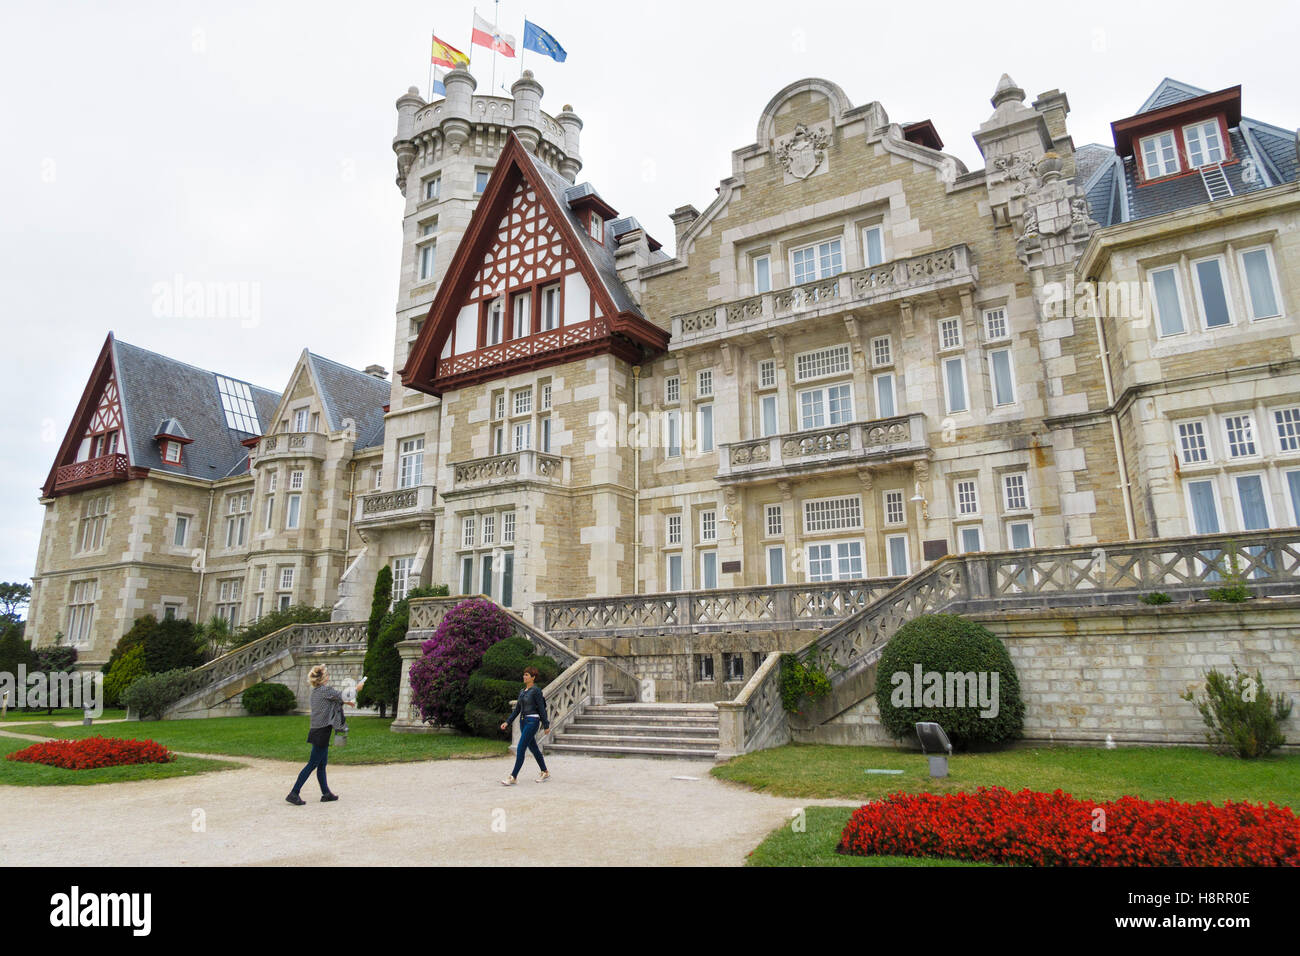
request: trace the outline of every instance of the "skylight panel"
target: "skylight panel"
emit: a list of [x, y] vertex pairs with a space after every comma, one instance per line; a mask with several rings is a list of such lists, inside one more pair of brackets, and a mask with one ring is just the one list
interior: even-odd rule
[[249, 386], [243, 382], [217, 375], [216, 380], [223, 409], [228, 427], [234, 430], [253, 435], [261, 435], [261, 430], [258, 417]]

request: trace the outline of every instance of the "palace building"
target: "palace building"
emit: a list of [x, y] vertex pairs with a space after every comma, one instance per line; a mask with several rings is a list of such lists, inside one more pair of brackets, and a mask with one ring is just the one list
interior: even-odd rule
[[46, 512], [27, 631], [38, 643], [75, 642], [87, 662], [103, 661], [136, 616], [224, 617], [235, 625], [287, 604], [333, 605], [336, 620], [364, 620], [377, 571], [392, 566], [397, 597], [418, 584], [448, 583], [453, 593], [482, 593], [525, 615], [540, 601], [906, 576], [949, 553], [1077, 545], [1300, 524], [1300, 190], [1296, 132], [1244, 117], [1241, 87], [1209, 92], [1166, 79], [1133, 115], [1112, 123], [1113, 144], [1074, 147], [1066, 95], [1053, 89], [1032, 100], [1004, 74], [974, 135], [985, 167], [968, 171], [925, 118], [897, 123], [878, 101], [855, 106], [834, 82], [805, 78], [774, 95], [708, 207], [673, 210], [672, 254], [610, 195], [581, 178], [580, 120], [570, 107], [543, 113], [541, 86], [525, 71], [508, 96], [476, 95], [474, 77], [460, 69], [445, 76], [446, 97], [427, 103], [413, 89], [397, 101], [397, 184], [406, 201], [391, 383], [382, 368], [354, 369], [303, 351], [280, 395], [107, 338], [42, 492]]

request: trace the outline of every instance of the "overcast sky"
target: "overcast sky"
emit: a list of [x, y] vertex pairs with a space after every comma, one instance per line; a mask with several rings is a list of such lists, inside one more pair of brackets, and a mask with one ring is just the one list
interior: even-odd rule
[[[280, 391], [302, 347], [360, 368], [374, 362], [390, 367], [403, 205], [394, 183], [395, 98], [414, 84], [427, 96], [429, 30], [468, 52], [472, 2], [235, 2], [77, 3], [3, 1], [0, 18], [0, 308], [4, 324], [0, 432], [8, 464], [0, 474], [0, 581], [29, 579], [43, 519], [38, 494], [107, 331], [125, 341]], [[731, 169], [730, 152], [753, 142], [759, 112], [778, 89], [810, 74], [836, 81], [855, 105], [878, 99], [894, 122], [932, 119], [948, 149], [974, 170], [984, 166], [969, 134], [991, 113], [988, 98], [1005, 70], [1033, 97], [1055, 87], [1069, 94], [1074, 142], [1109, 142], [1109, 122], [1132, 114], [1164, 75], [1212, 90], [1241, 83], [1245, 115], [1293, 129], [1300, 121], [1296, 92], [1298, 15], [1293, 5], [1252, 2], [1244, 19], [1222, 3], [953, 4], [781, 2], [566, 3], [528, 0], [527, 15], [554, 35], [570, 54], [563, 65], [528, 53], [551, 115], [570, 102], [582, 119], [583, 173], [623, 215], [633, 215], [671, 248], [670, 210], [688, 202], [703, 210]], [[183, 282], [242, 283], [259, 307], [256, 323], [218, 316], [156, 315], [157, 286]], [[500, 3], [501, 29], [522, 39], [523, 3]], [[492, 86], [490, 52], [476, 47], [474, 69], [482, 94]], [[499, 58], [497, 87], [518, 77], [519, 61]]]

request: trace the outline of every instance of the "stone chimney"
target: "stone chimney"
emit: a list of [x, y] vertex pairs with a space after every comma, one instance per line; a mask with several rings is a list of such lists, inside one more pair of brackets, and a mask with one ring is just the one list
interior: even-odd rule
[[376, 364], [368, 365], [364, 370], [365, 374], [381, 380], [387, 380], [388, 372], [384, 366]]
[[675, 235], [674, 248], [676, 256], [680, 258], [682, 254], [681, 242], [683, 236], [700, 214], [698, 210], [692, 205], [688, 204], [677, 208], [670, 215], [670, 219], [674, 225]]

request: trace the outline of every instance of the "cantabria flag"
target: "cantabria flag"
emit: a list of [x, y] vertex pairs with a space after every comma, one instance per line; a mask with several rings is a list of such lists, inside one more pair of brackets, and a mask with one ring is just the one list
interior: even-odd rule
[[471, 43], [494, 49], [505, 57], [514, 57], [516, 42], [514, 37], [500, 32], [495, 25], [490, 24], [475, 12]]

